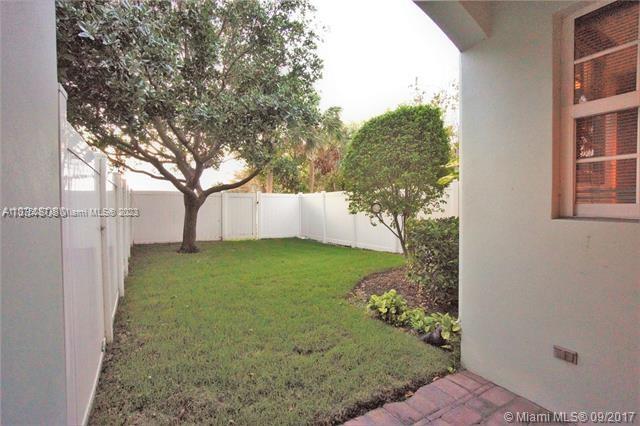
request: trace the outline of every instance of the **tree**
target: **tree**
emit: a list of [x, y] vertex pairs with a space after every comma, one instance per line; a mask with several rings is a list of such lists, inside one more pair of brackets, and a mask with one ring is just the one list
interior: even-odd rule
[[344, 153], [349, 135], [349, 128], [345, 126], [340, 117], [341, 108], [335, 106], [329, 108], [322, 113], [317, 123], [304, 123], [281, 133], [282, 142], [281, 147], [277, 155], [278, 159], [264, 169], [258, 178], [266, 192], [280, 191], [293, 192], [308, 190], [312, 192], [337, 186], [340, 181], [339, 172], [339, 165]]
[[340, 159], [342, 150], [346, 142], [346, 136], [345, 127], [340, 117], [341, 107], [334, 106], [329, 108], [322, 114], [318, 123], [314, 125], [299, 129], [297, 136], [302, 142], [301, 146], [302, 150], [301, 154], [305, 157], [308, 167], [307, 173], [309, 181], [308, 185], [310, 193], [316, 191], [316, 179], [318, 176], [318, 167], [321, 174], [326, 174], [335, 169]]
[[449, 159], [449, 136], [443, 123], [442, 110], [433, 104], [413, 106], [403, 106], [367, 121], [354, 136], [342, 165], [351, 212], [364, 212], [390, 230], [399, 240], [404, 254], [407, 254], [404, 222], [415, 217], [421, 212], [428, 214], [439, 208], [444, 188], [438, 181], [446, 172], [444, 167]]
[[[457, 120], [454, 123], [446, 126], [445, 128], [449, 135], [451, 142], [451, 146], [450, 161], [445, 167], [447, 174], [438, 180], [439, 183], [446, 187], [452, 182], [459, 180], [459, 150]], [[456, 114], [459, 104], [459, 85], [455, 82], [448, 88], [435, 93], [430, 102], [433, 105], [437, 106], [442, 110], [444, 115], [451, 113]], [[415, 89], [416, 95], [413, 100], [417, 104], [422, 104], [424, 99], [423, 95], [425, 92], [420, 89], [418, 85], [418, 81], [416, 76], [415, 85], [409, 86]]]
[[264, 176], [265, 186], [265, 192], [293, 193], [302, 192], [305, 188], [302, 180], [301, 171], [301, 165], [299, 161], [286, 154], [283, 154], [274, 159], [268, 166], [268, 173]]
[[[318, 97], [312, 85], [320, 76], [321, 62], [316, 53], [317, 34], [313, 31], [310, 15], [314, 11], [307, 0], [218, 0], [202, 1], [184, 0], [160, 2], [126, 1], [57, 1], [59, 78], [69, 95], [69, 121], [85, 134], [89, 143], [103, 150], [115, 165], [159, 179], [167, 180], [183, 193], [185, 209], [183, 236], [180, 252], [197, 252], [195, 241], [198, 210], [210, 194], [238, 187], [255, 177], [269, 162], [278, 148], [278, 134], [290, 125], [316, 122]], [[243, 159], [252, 171], [239, 181], [203, 188], [200, 179], [205, 168], [217, 168], [228, 155]], [[145, 171], [132, 164], [132, 160], [151, 164], [156, 172]]]

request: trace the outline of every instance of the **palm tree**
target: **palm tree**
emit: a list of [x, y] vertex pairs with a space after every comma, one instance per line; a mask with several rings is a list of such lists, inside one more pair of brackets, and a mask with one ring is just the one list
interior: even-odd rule
[[[318, 187], [318, 177], [328, 175], [336, 171], [343, 154], [348, 139], [349, 131], [340, 118], [341, 108], [335, 106], [327, 109], [321, 116], [317, 124], [313, 126], [296, 126], [286, 129], [281, 136], [284, 141], [284, 146], [278, 155], [291, 158], [307, 166], [308, 190], [313, 193]], [[272, 192], [276, 184], [277, 177], [274, 172], [273, 164], [266, 167], [260, 179], [265, 192]]]
[[309, 167], [309, 188], [310, 192], [315, 192], [318, 169], [323, 176], [336, 169], [346, 143], [346, 133], [344, 124], [340, 118], [341, 108], [335, 106], [327, 109], [322, 115], [318, 125], [308, 131], [302, 145], [303, 152], [308, 161]]

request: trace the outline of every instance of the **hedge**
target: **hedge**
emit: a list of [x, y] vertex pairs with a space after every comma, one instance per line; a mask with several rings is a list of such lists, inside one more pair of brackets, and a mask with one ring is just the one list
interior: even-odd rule
[[425, 286], [428, 293], [436, 302], [451, 304], [458, 304], [458, 262], [459, 240], [459, 220], [455, 217], [439, 219], [415, 220], [407, 223], [407, 237], [409, 249], [409, 256], [408, 275], [411, 280]]

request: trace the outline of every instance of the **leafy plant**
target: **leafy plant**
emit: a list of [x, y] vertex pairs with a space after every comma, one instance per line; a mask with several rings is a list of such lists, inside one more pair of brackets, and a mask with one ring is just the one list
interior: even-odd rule
[[422, 308], [408, 309], [400, 315], [399, 320], [403, 325], [412, 329], [420, 333], [429, 333], [440, 327], [441, 331], [441, 335], [443, 339], [449, 341], [453, 336], [461, 331], [459, 320], [447, 313], [433, 313], [428, 316]]
[[425, 286], [429, 296], [437, 302], [442, 302], [451, 305], [457, 304], [458, 298], [458, 260], [459, 238], [459, 218], [451, 217], [442, 219], [413, 220], [408, 224], [409, 248], [408, 277], [413, 281]]
[[393, 289], [381, 295], [371, 295], [366, 309], [373, 312], [376, 317], [388, 323], [397, 327], [408, 327], [422, 334], [432, 333], [438, 329], [440, 336], [448, 343], [442, 347], [452, 349], [451, 344], [459, 340], [458, 336], [461, 330], [459, 319], [447, 313], [440, 313], [438, 312], [427, 315], [423, 309], [419, 307], [415, 308], [409, 308], [405, 299]]
[[426, 332], [431, 332], [435, 330], [439, 327], [441, 328], [441, 335], [443, 339], [450, 341], [454, 335], [459, 333], [461, 330], [459, 319], [452, 316], [448, 313], [440, 313], [436, 312], [426, 316], [424, 330]]
[[425, 312], [422, 308], [413, 308], [407, 310], [400, 316], [400, 320], [404, 326], [408, 327], [420, 333], [424, 333], [425, 331], [427, 316]]
[[408, 308], [406, 300], [393, 289], [381, 295], [371, 295], [371, 296], [367, 305], [367, 310], [372, 311], [376, 317], [386, 322], [395, 326], [402, 326], [404, 321], [400, 319]]

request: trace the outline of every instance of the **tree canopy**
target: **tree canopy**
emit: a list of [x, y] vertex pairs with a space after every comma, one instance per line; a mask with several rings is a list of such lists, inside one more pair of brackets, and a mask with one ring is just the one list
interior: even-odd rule
[[[210, 194], [240, 186], [258, 174], [272, 158], [281, 140], [279, 135], [294, 123], [316, 123], [318, 97], [313, 87], [320, 74], [322, 64], [316, 52], [317, 35], [313, 28], [312, 8], [308, 0], [232, 0], [144, 2], [140, 1], [57, 1], [59, 78], [69, 95], [68, 120], [85, 134], [88, 142], [103, 150], [115, 165], [171, 182], [185, 197], [185, 228], [182, 251], [195, 251], [195, 223], [198, 209]], [[228, 155], [244, 160], [250, 169], [249, 175], [237, 181], [203, 188], [200, 179], [205, 168], [217, 168]], [[150, 172], [133, 165], [131, 159], [151, 164], [156, 172]]]
[[364, 212], [391, 230], [399, 239], [404, 253], [406, 254], [406, 234], [403, 222], [415, 217], [419, 212], [429, 213], [438, 208], [445, 187], [437, 181], [446, 173], [445, 166], [450, 158], [449, 135], [443, 123], [442, 110], [434, 104], [412, 106], [403, 106], [367, 121], [355, 134], [342, 165], [351, 212]]
[[317, 123], [305, 123], [289, 129], [282, 134], [283, 140], [275, 159], [261, 172], [255, 181], [267, 192], [292, 192], [307, 191], [314, 192], [324, 190], [342, 190], [339, 164], [344, 154], [353, 126], [348, 126], [343, 123], [340, 116], [341, 108], [333, 105], [321, 113]]

